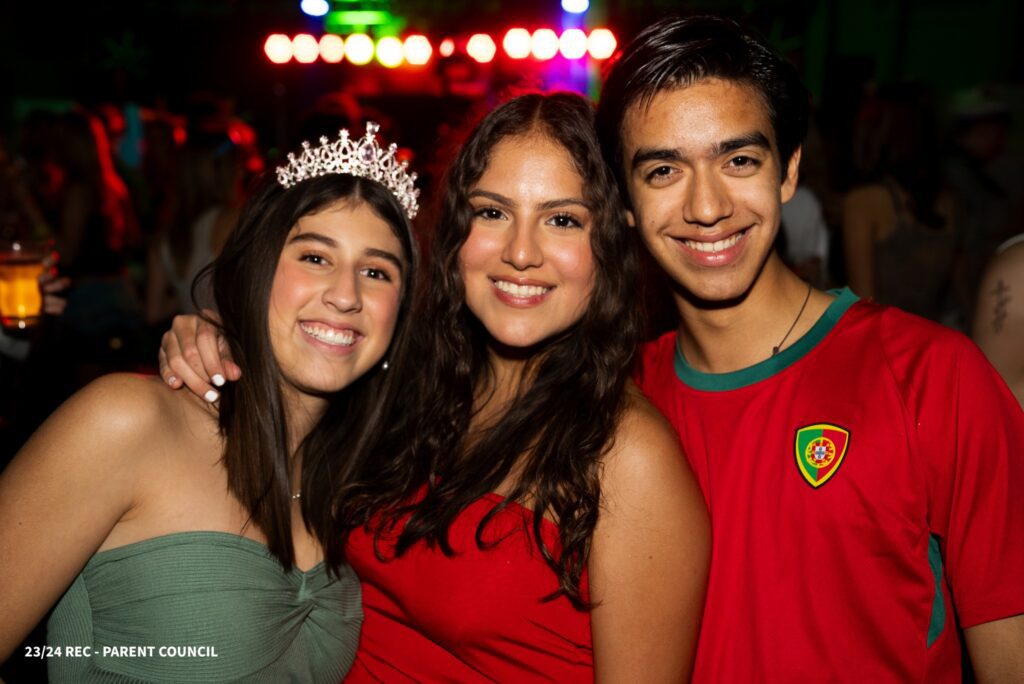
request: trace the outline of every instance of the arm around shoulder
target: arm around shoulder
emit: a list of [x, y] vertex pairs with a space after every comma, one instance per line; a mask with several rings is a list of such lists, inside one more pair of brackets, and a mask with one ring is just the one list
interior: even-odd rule
[[589, 567], [592, 607], [591, 615], [596, 681], [685, 681], [692, 668], [705, 595], [710, 547], [710, 534], [705, 504], [695, 479], [681, 451], [678, 438], [666, 421], [644, 398], [634, 396], [618, 430], [614, 447], [606, 458], [602, 474], [602, 509], [594, 535]]
[[73, 396], [39, 428], [0, 476], [0, 616], [0, 663], [4, 660], [58, 599], [118, 521], [134, 505], [133, 495], [140, 468], [138, 455], [160, 417], [160, 407], [153, 399], [153, 390], [163, 391], [157, 382], [124, 375], [102, 377]]

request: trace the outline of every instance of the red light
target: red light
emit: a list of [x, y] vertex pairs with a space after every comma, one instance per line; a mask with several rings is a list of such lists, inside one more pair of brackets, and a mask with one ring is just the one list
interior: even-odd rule
[[587, 54], [587, 36], [583, 31], [577, 28], [572, 28], [563, 32], [559, 40], [559, 49], [563, 56], [568, 59], [578, 59]]
[[441, 43], [439, 47], [439, 52], [442, 57], [450, 57], [454, 53], [455, 45], [454, 41], [450, 38], [445, 38]]
[[292, 48], [296, 61], [306, 64], [315, 62], [319, 55], [319, 46], [317, 41], [312, 35], [306, 34], [297, 34], [292, 40]]
[[607, 59], [614, 54], [617, 44], [616, 38], [610, 30], [603, 28], [599, 28], [592, 31], [587, 41], [588, 50], [592, 58], [599, 60]]
[[427, 37], [422, 35], [409, 35], [405, 40], [403, 45], [405, 60], [412, 65], [422, 65], [428, 62], [432, 53], [432, 47]]
[[479, 63], [487, 63], [493, 60], [496, 52], [496, 47], [492, 38], [486, 34], [475, 34], [470, 37], [466, 48], [467, 54]]
[[333, 34], [325, 34], [320, 38], [319, 45], [319, 53], [322, 60], [328, 63], [337, 63], [341, 62], [344, 56], [344, 44], [343, 40], [340, 36]]
[[288, 36], [281, 34], [272, 34], [266, 39], [264, 47], [265, 54], [271, 62], [278, 64], [285, 64], [293, 58], [292, 43]]
[[559, 47], [559, 42], [558, 37], [552, 29], [543, 28], [535, 31], [532, 36], [531, 45], [531, 51], [534, 57], [539, 60], [549, 60], [557, 54]]
[[505, 34], [502, 44], [505, 51], [508, 56], [513, 59], [523, 59], [529, 56], [531, 51], [530, 34], [525, 28], [512, 28]]

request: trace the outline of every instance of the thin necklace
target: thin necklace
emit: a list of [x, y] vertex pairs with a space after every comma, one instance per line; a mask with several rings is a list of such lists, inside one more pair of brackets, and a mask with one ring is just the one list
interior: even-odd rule
[[796, 317], [793, 321], [790, 327], [780, 342], [772, 348], [771, 356], [774, 357], [780, 352], [782, 346], [791, 334], [802, 315], [808, 302], [813, 287], [809, 284], [805, 298], [801, 307]]

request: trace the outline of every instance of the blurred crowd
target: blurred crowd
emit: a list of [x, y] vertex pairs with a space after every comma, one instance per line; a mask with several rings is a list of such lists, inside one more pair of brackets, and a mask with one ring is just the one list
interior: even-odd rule
[[[108, 105], [32, 111], [8, 138], [0, 138], [0, 239], [52, 238], [59, 256], [58, 272], [71, 280], [61, 295], [67, 307], [25, 338], [0, 333], [0, 382], [16, 389], [0, 399], [1, 467], [37, 423], [68, 395], [98, 375], [116, 370], [152, 370], [160, 335], [173, 315], [208, 305], [206, 292], [191, 289], [194, 276], [215, 256], [235, 224], [250, 180], [274, 163], [274, 150], [217, 95], [194, 95], [183, 112]], [[843, 123], [819, 118], [802, 152], [800, 188], [784, 209], [778, 251], [803, 278], [819, 286], [849, 286], [862, 297], [893, 305], [968, 332], [986, 265], [1004, 242], [1024, 231], [1024, 162], [1011, 150], [1012, 109], [999, 91], [975, 87], [947, 103], [916, 83], [865, 87], [853, 116]], [[380, 111], [341, 93], [322, 96], [287, 142], [313, 140], [372, 118], [384, 125], [387, 139], [408, 141], [412, 149], [401, 151], [429, 176], [443, 155], [437, 142], [455, 136], [450, 116], [428, 137], [405, 123], [416, 111]], [[433, 194], [428, 186], [423, 192], [428, 206]]]

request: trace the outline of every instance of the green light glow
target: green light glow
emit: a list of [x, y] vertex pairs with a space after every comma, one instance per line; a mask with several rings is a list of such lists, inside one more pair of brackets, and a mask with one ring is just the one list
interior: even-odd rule
[[396, 18], [388, 12], [371, 10], [346, 10], [332, 12], [328, 14], [327, 21], [328, 25], [335, 26], [374, 26], [391, 24]]

